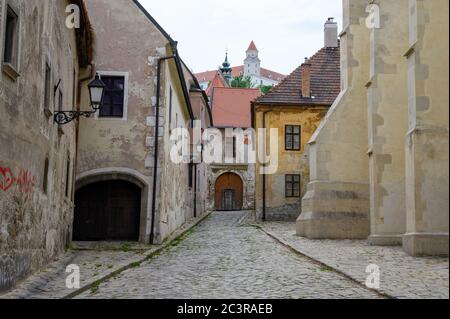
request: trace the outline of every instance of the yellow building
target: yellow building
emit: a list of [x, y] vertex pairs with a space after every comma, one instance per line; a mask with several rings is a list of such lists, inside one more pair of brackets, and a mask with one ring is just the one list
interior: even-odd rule
[[[338, 95], [340, 91], [340, 52], [337, 37], [337, 24], [330, 18], [325, 25], [325, 46], [298, 68], [267, 94], [254, 101], [252, 106], [253, 120], [253, 127], [258, 131], [265, 128], [267, 132], [265, 144], [258, 141], [257, 145], [266, 149], [266, 154], [277, 152], [278, 156], [277, 163], [269, 163], [277, 167], [272, 171], [263, 173], [264, 168], [261, 160], [257, 161], [256, 176], [256, 213], [258, 219], [267, 220], [295, 220], [301, 212], [301, 202], [309, 180], [309, 169], [308, 160], [305, 156], [308, 142]], [[274, 135], [269, 133], [275, 129], [278, 133], [278, 146], [273, 143]], [[261, 153], [258, 148], [257, 154]]]

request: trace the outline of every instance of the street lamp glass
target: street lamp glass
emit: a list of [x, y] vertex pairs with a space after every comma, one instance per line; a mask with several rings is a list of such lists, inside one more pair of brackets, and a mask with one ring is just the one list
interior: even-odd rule
[[100, 78], [98, 74], [97, 73], [95, 79], [91, 82], [90, 82], [88, 86], [90, 95], [91, 104], [94, 109], [97, 110], [100, 108], [103, 102], [104, 94], [106, 86]]

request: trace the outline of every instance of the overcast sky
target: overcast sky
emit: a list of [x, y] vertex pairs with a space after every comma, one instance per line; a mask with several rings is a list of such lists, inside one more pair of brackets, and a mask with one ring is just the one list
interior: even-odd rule
[[143, 5], [158, 22], [179, 44], [180, 55], [189, 67], [196, 72], [216, 69], [223, 61], [226, 49], [228, 48], [230, 63], [234, 65], [242, 65], [248, 46], [253, 39], [261, 53], [262, 67], [285, 74], [289, 74], [308, 57], [323, 47], [323, 26], [328, 17], [335, 17], [341, 31], [342, 25], [342, 0], [139, 0]]

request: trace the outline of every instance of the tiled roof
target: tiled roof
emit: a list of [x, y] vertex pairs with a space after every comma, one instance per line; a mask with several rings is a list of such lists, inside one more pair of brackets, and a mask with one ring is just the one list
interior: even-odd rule
[[251, 128], [251, 102], [261, 95], [260, 90], [258, 89], [225, 88], [214, 88], [211, 103], [214, 125], [216, 127], [223, 128]]
[[258, 98], [254, 103], [259, 104], [311, 105], [327, 105], [331, 106], [341, 91], [340, 70], [340, 51], [339, 47], [334, 48], [333, 47], [323, 48], [317, 52], [314, 56], [309, 59], [311, 66], [311, 96], [314, 98], [304, 98], [301, 91], [302, 85], [301, 72], [302, 74], [302, 66], [299, 67], [265, 95]]
[[[285, 75], [272, 71], [267, 69], [261, 68], [261, 76], [276, 81], [280, 82], [281, 81], [285, 78]], [[195, 74], [195, 76], [200, 83], [209, 82], [211, 82], [214, 78], [217, 72], [217, 70], [215, 71], [208, 71], [200, 73]], [[244, 74], [244, 67], [242, 64], [241, 66], [237, 66], [232, 68], [232, 75], [233, 77], [237, 77]]]
[[206, 91], [206, 93], [208, 97], [212, 95], [213, 91], [214, 88], [221, 87], [229, 87], [228, 83], [226, 81], [223, 77], [222, 73], [220, 71], [216, 71], [216, 73], [214, 77]]
[[257, 48], [254, 42], [255, 41], [251, 41], [251, 45], [250, 43], [248, 50], [247, 48], [247, 51], [257, 51]]

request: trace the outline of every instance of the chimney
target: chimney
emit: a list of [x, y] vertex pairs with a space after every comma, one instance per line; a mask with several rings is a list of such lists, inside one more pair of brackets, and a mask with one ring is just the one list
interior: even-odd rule
[[330, 17], [332, 18], [328, 18], [327, 22], [325, 23], [324, 30], [324, 39], [325, 37], [324, 46], [327, 47], [338, 47], [338, 26], [336, 22], [334, 22], [334, 18]]
[[311, 98], [311, 65], [307, 57], [305, 60], [304, 64], [302, 64], [301, 72], [302, 88], [302, 94], [303, 98]]

